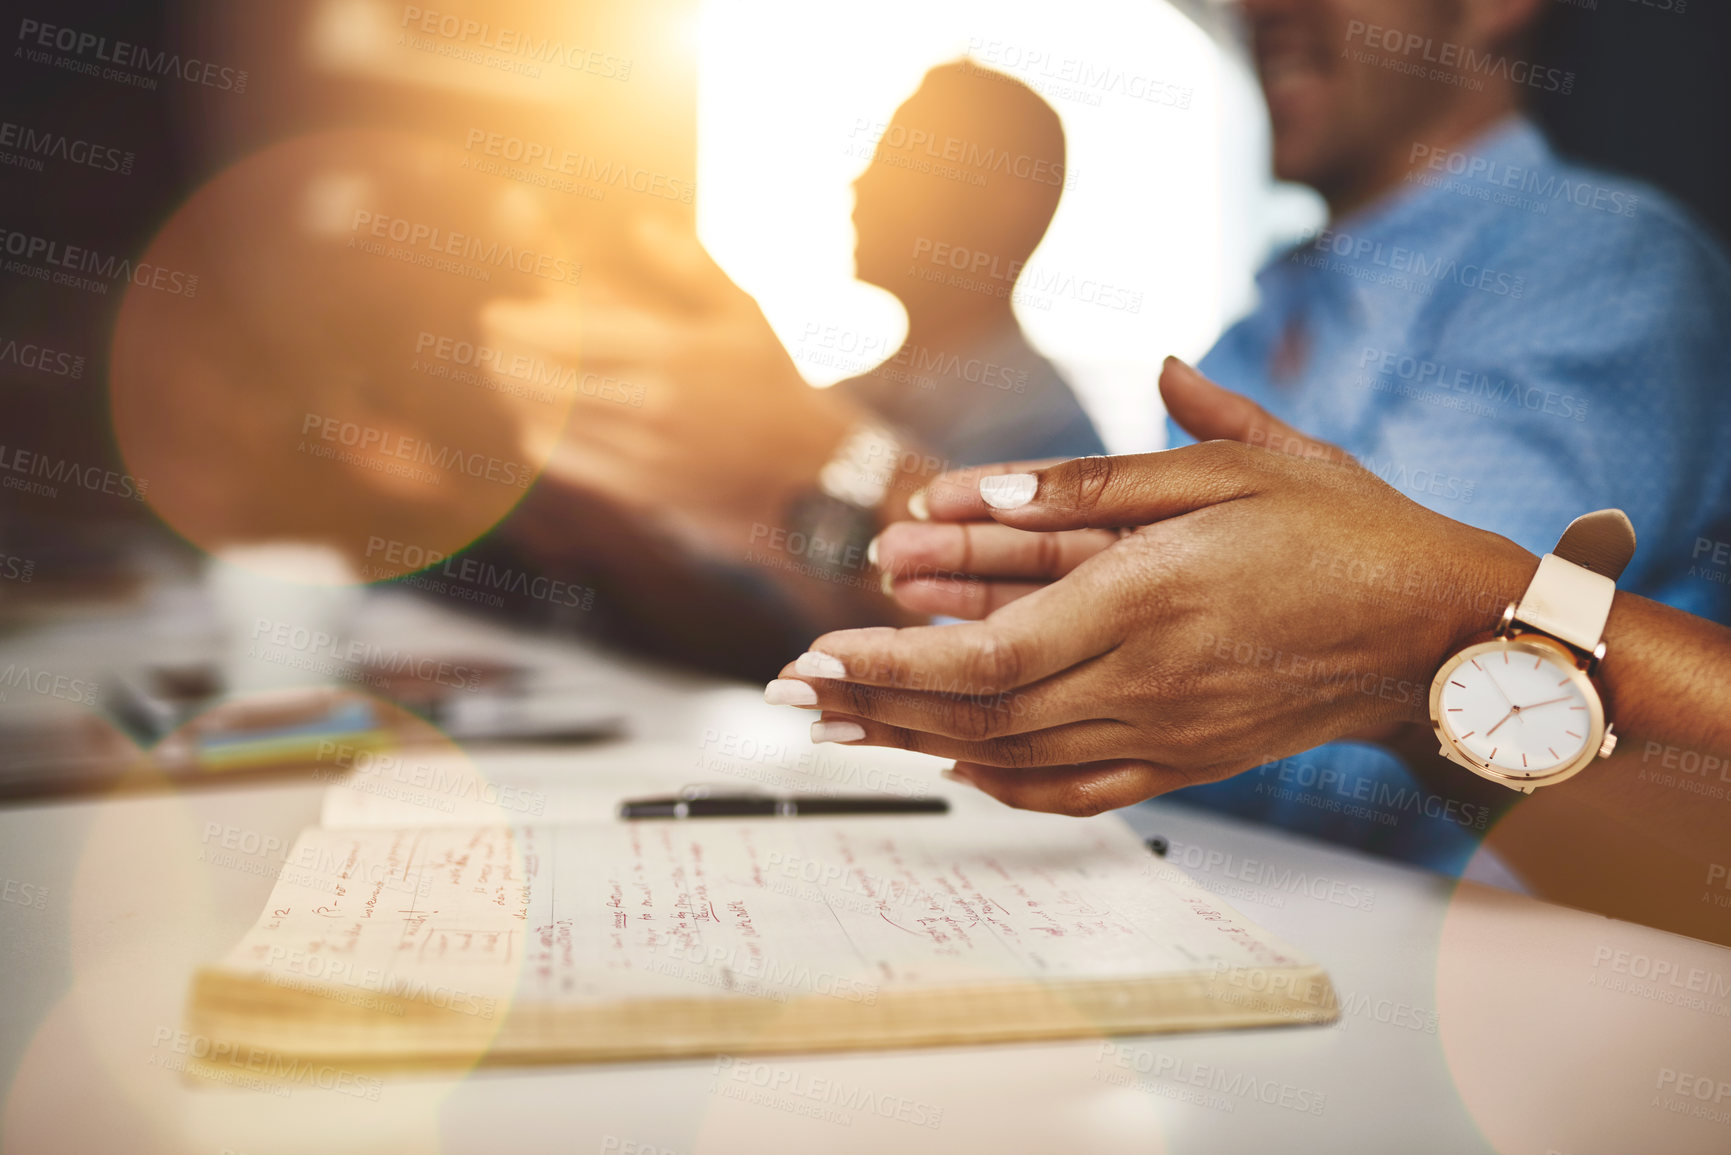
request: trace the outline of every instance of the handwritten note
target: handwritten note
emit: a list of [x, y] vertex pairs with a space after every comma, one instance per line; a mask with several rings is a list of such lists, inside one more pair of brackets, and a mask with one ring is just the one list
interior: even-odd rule
[[1161, 869], [1130, 830], [1111, 816], [1083, 821], [1032, 816], [1024, 820], [819, 820], [305, 831], [291, 854], [264, 916], [223, 964], [279, 981], [419, 998], [483, 1015], [502, 998], [535, 1005], [700, 995], [787, 1000], [817, 995], [870, 1004], [884, 991], [914, 987], [1158, 975], [1238, 967], [1302, 965], [1306, 961], [1170, 869]]

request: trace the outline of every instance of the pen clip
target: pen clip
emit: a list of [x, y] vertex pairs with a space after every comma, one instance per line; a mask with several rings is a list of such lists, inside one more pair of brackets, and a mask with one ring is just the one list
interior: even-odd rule
[[739, 796], [743, 795], [768, 796], [768, 792], [755, 786], [717, 783], [696, 783], [684, 786], [677, 792], [676, 798], [681, 801], [691, 801], [702, 800], [717, 796]]

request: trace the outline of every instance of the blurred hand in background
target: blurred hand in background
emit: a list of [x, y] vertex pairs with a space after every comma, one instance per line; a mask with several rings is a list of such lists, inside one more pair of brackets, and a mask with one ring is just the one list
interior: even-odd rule
[[810, 487], [864, 410], [840, 395], [805, 383], [753, 299], [722, 273], [694, 236], [657, 217], [637, 218], [626, 241], [632, 283], [592, 276], [579, 292], [561, 288], [536, 298], [495, 300], [483, 311], [483, 326], [494, 345], [538, 349], [550, 360], [581, 367], [572, 416], [548, 457], [547, 476], [612, 502], [675, 531], [689, 545], [737, 564], [758, 527], [779, 526], [793, 497]]

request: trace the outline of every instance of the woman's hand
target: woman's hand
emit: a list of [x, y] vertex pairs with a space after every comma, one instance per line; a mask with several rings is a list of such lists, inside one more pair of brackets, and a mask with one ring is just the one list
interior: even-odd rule
[[1073, 564], [1064, 541], [1014, 556], [1012, 547], [969, 545], [974, 571], [985, 562], [1016, 583], [983, 620], [950, 626], [842, 631], [824, 635], [766, 693], [771, 701], [821, 709], [813, 739], [902, 747], [957, 759], [956, 775], [1014, 806], [1074, 814], [1098, 813], [1193, 783], [1214, 780], [1367, 728], [1425, 719], [1429, 681], [1447, 654], [1467, 637], [1488, 629], [1529, 580], [1537, 561], [1514, 543], [1425, 510], [1329, 446], [1301, 437], [1247, 401], [1198, 379], [1181, 383], [1174, 416], [1193, 429], [1211, 424], [1237, 437], [1141, 456], [1087, 458], [1032, 472], [972, 476], [972, 497], [953, 477], [933, 487], [927, 502], [933, 517], [988, 513], [1000, 527], [1035, 534], [1143, 528], [1084, 540], [1096, 550]]
[[[923, 520], [896, 523], [886, 528], [874, 544], [874, 560], [885, 578], [885, 588], [903, 607], [920, 613], [976, 619], [1063, 576], [1119, 538], [1113, 530], [1091, 529], [1035, 533], [994, 522], [978, 487], [981, 477], [1032, 470], [1054, 461], [999, 464], [952, 472], [934, 480], [910, 506]], [[1260, 446], [1280, 453], [1339, 463], [1351, 460], [1336, 447], [1297, 433], [1245, 398], [1214, 384], [1179, 359], [1167, 358], [1158, 384], [1168, 412], [1180, 426], [1200, 441], [1224, 439]]]

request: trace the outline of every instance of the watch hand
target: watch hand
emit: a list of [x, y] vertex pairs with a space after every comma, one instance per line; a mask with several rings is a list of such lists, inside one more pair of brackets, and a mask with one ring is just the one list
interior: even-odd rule
[[1565, 696], [1521, 707], [1519, 708], [1524, 711], [1569, 700], [1569, 696]]
[[1511, 717], [1518, 717], [1520, 708], [1512, 706], [1509, 712], [1486, 732], [1487, 737], [1503, 724]]
[[[1513, 713], [1518, 716], [1520, 709], [1505, 692], [1488, 669], [1480, 668], [1486, 678], [1510, 707]], [[1506, 716], [1503, 721], [1507, 720]]]

